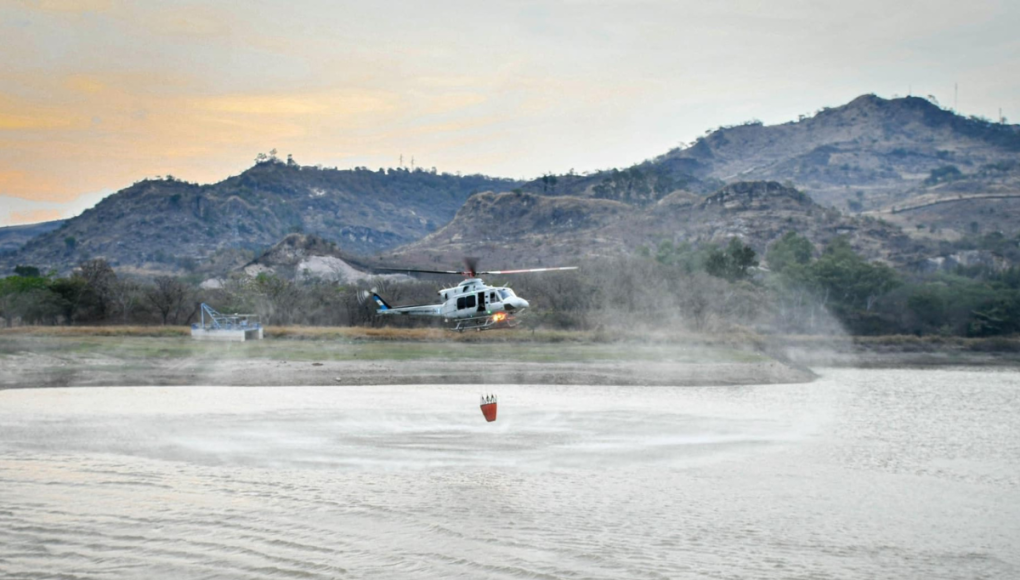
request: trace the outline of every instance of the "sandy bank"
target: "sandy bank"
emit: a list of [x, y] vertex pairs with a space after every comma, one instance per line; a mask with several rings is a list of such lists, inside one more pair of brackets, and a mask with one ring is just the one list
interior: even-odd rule
[[87, 386], [182, 385], [263, 386], [318, 386], [396, 384], [518, 384], [703, 386], [808, 382], [814, 378], [813, 373], [751, 351], [716, 348], [636, 345], [486, 344], [456, 345], [408, 343], [369, 343], [347, 344], [324, 341], [263, 341], [257, 344], [222, 344], [196, 343], [186, 339], [140, 338], [21, 337], [16, 341], [0, 342], [0, 388]]

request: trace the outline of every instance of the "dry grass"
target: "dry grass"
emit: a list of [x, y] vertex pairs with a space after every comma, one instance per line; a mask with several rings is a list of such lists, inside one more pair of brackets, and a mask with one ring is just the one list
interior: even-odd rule
[[[589, 344], [595, 343], [690, 344], [718, 347], [754, 347], [767, 350], [771, 347], [825, 348], [840, 351], [854, 350], [900, 352], [967, 351], [982, 352], [1020, 352], [1020, 337], [971, 338], [950, 336], [928, 336], [900, 335], [851, 337], [795, 335], [773, 336], [762, 335], [749, 330], [738, 330], [725, 333], [705, 334], [668, 330], [625, 329], [582, 331], [515, 329], [480, 332], [456, 332], [435, 328], [273, 326], [266, 329], [265, 336], [270, 339], [299, 340], [327, 340], [349, 342], [384, 342], [388, 341], [458, 343], [566, 343]], [[111, 326], [30, 326], [0, 329], [0, 336], [114, 337], [188, 337], [191, 329], [185, 326]]]
[[[582, 344], [628, 342], [650, 344], [701, 344], [711, 346], [721, 346], [758, 344], [763, 338], [753, 333], [738, 332], [721, 335], [700, 334], [670, 331], [651, 331], [635, 329], [580, 331], [537, 329], [505, 329], [480, 332], [471, 331], [457, 332], [436, 328], [273, 326], [265, 328], [266, 339], [307, 340], [329, 340], [351, 342], [383, 342], [387, 341], [461, 343], [575, 343]], [[183, 326], [111, 326], [28, 326], [0, 330], [0, 336], [110, 337], [188, 337], [191, 328]]]
[[91, 336], [129, 337], [134, 336], [157, 337], [169, 337], [190, 336], [190, 327], [176, 326], [158, 326], [114, 325], [109, 326], [26, 326], [4, 329], [0, 330], [0, 336], [64, 336], [68, 337]]
[[[275, 339], [368, 341], [463, 342], [602, 342], [596, 333], [580, 331], [526, 330], [499, 330], [483, 332], [455, 332], [434, 328], [416, 328], [412, 329], [396, 328], [292, 326], [273, 326], [265, 328], [265, 337]], [[190, 328], [185, 326], [111, 326], [29, 326], [0, 329], [0, 336], [110, 337], [190, 337]]]

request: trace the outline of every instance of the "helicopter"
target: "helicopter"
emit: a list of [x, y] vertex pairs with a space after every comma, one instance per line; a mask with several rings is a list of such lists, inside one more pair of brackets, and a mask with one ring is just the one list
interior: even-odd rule
[[528, 301], [518, 296], [507, 286], [489, 286], [478, 276], [577, 270], [577, 266], [510, 270], [477, 271], [477, 258], [464, 258], [465, 270], [429, 270], [402, 268], [378, 268], [378, 270], [391, 272], [459, 275], [466, 278], [456, 286], [437, 291], [443, 302], [435, 304], [391, 306], [375, 290], [358, 293], [362, 304], [370, 298], [377, 306], [376, 314], [385, 316], [396, 315], [425, 316], [442, 318], [450, 330], [460, 331], [469, 330], [482, 330], [517, 327], [516, 317], [531, 305]]

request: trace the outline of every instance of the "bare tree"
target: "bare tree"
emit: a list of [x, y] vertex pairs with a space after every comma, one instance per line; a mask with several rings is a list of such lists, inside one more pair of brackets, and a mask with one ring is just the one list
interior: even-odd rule
[[132, 312], [137, 306], [137, 302], [140, 294], [141, 287], [136, 281], [125, 279], [119, 279], [112, 284], [109, 289], [110, 302], [117, 308], [121, 316], [122, 323], [126, 324]]
[[181, 313], [186, 309], [191, 293], [190, 288], [176, 278], [169, 276], [159, 276], [154, 279], [154, 285], [146, 290], [145, 295], [147, 300], [161, 316], [162, 324], [166, 325], [169, 320], [176, 324]]
[[99, 318], [105, 319], [109, 312], [109, 306], [112, 298], [111, 293], [112, 287], [117, 283], [117, 276], [107, 261], [101, 258], [82, 261], [74, 273], [84, 280], [87, 288], [95, 297]]

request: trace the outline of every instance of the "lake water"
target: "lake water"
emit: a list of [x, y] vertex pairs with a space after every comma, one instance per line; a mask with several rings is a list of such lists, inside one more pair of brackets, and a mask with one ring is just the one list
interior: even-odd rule
[[0, 392], [0, 578], [882, 578], [1020, 578], [1020, 373], [1010, 370], [830, 370], [813, 384], [719, 388], [671, 388], [507, 386], [490, 389], [500, 395], [499, 421], [485, 424], [478, 407], [479, 389], [461, 386], [296, 388], [142, 388], [19, 390]]

